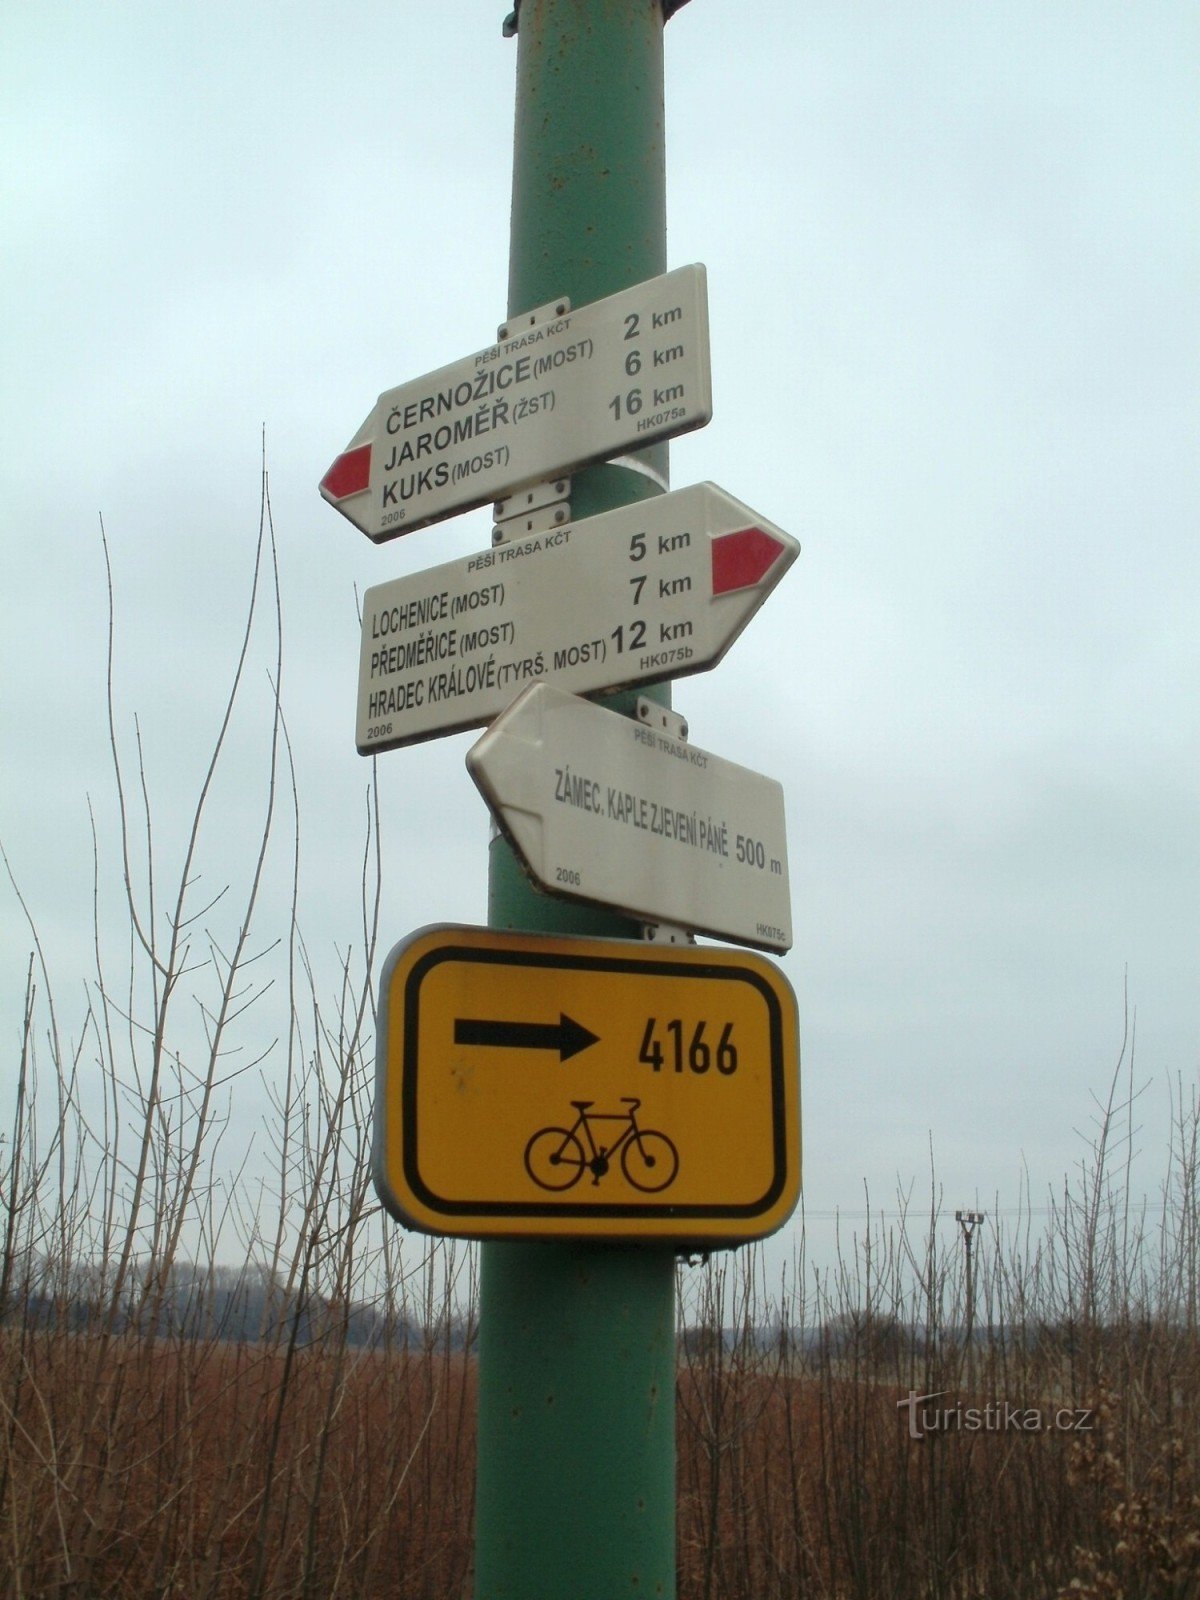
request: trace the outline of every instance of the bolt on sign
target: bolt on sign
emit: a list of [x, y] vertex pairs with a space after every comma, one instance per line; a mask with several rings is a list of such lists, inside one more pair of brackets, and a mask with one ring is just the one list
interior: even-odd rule
[[320, 494], [374, 541], [385, 541], [539, 481], [705, 425], [712, 415], [706, 275], [703, 265], [693, 263], [615, 294], [528, 327], [516, 318], [496, 344], [382, 394], [361, 427], [321, 480]]
[[468, 1237], [568, 1237], [727, 1244], [764, 1237], [782, 1226], [796, 1206], [800, 1187], [799, 1050], [796, 1002], [788, 981], [765, 957], [743, 951], [434, 926], [416, 932], [391, 951], [383, 970], [377, 1026], [377, 1080], [373, 1167], [377, 1192], [393, 1217], [421, 1231]]

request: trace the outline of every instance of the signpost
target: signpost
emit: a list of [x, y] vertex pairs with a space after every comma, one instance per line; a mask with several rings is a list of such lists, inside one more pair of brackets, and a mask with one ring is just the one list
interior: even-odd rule
[[365, 755], [487, 722], [504, 710], [524, 684], [543, 677], [574, 693], [587, 694], [699, 672], [716, 665], [794, 560], [800, 547], [793, 538], [711, 483], [703, 483], [522, 539], [370, 589], [364, 597], [356, 733], [357, 748]]
[[748, 1240], [775, 1231], [792, 1212], [799, 1193], [798, 1038], [794, 995], [782, 974], [760, 956], [742, 952], [440, 926], [419, 931], [392, 951], [383, 970], [378, 1026], [374, 1176], [383, 1201], [399, 1220], [425, 1231], [474, 1237], [579, 1237], [701, 1244]]
[[712, 413], [705, 268], [697, 264], [677, 269], [558, 316], [554, 303], [544, 309], [548, 320], [514, 322], [496, 344], [381, 395], [364, 423], [321, 480], [321, 495], [373, 540], [383, 541], [586, 464], [705, 425]]
[[786, 952], [792, 942], [783, 793], [779, 783], [541, 682], [526, 690], [468, 751], [467, 768], [534, 879], [554, 893], [618, 908], [647, 922], [665, 922], [765, 949]]
[[546, 523], [566, 473], [578, 522], [561, 525], [366, 594], [356, 740], [366, 754], [497, 719], [467, 756], [472, 775], [502, 824], [488, 862], [491, 930], [435, 927], [409, 937], [387, 960], [380, 993], [374, 1166], [377, 1189], [395, 1217], [427, 1231], [481, 1238], [475, 1582], [478, 1599], [605, 1600], [618, 1593], [675, 1593], [675, 1255], [680, 1244], [729, 1244], [768, 1235], [789, 1217], [799, 1192], [798, 1046], [794, 998], [782, 976], [757, 954], [638, 942], [636, 920], [664, 922], [779, 951], [792, 942], [782, 790], [772, 781], [571, 695], [644, 685], [656, 718], [670, 703], [668, 680], [715, 664], [797, 554], [796, 542], [708, 483], [667, 496], [667, 438], [707, 423], [711, 409], [705, 268], [665, 270], [663, 22], [683, 0], [620, 0], [590, 7], [523, 0], [504, 25], [518, 43], [508, 323], [489, 348], [384, 394], [321, 481], [321, 495], [377, 543], [518, 491]]

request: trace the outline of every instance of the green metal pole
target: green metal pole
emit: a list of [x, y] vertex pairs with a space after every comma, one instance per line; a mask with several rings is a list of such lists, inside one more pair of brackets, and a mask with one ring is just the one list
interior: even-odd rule
[[[670, 1248], [580, 1243], [487, 1243], [482, 1247], [475, 1576], [477, 1600], [614, 1600], [619, 1595], [675, 1596], [675, 1404], [674, 1256]], [[522, 0], [519, 11], [515, 142], [508, 315], [514, 316], [566, 294], [577, 307], [665, 271], [665, 182], [662, 9], [658, 0]], [[490, 848], [489, 925], [501, 928], [637, 938], [639, 926], [614, 914], [555, 900], [533, 891], [507, 844], [497, 839]], [[604, 465], [574, 475], [571, 493], [572, 518], [587, 516], [661, 492], [666, 486], [667, 452], [664, 444], [639, 452], [630, 465]], [[608, 704], [627, 712], [633, 696], [614, 696]]]

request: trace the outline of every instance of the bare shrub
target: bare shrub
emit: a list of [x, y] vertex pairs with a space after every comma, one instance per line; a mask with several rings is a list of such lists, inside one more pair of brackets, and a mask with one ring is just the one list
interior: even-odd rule
[[803, 1236], [780, 1284], [767, 1286], [755, 1250], [718, 1257], [681, 1281], [679, 1593], [734, 1600], [803, 1594], [832, 1597], [1151, 1596], [1180, 1600], [1200, 1594], [1200, 1358], [1194, 1293], [1199, 1103], [1176, 1093], [1160, 1222], [1132, 1215], [1124, 1150], [1134, 1093], [1131, 1083], [1103, 1100], [1087, 1158], [1057, 1197], [1044, 1232], [1035, 1236], [1026, 1217], [995, 1221], [976, 1242], [976, 1315], [969, 1362], [964, 1362], [965, 1304], [956, 1226], [936, 1206], [918, 1223], [902, 1195], [896, 1223], [879, 1221], [840, 1250], [833, 1271], [809, 1267]]
[[[367, 791], [359, 938], [338, 955], [331, 1001], [301, 931], [299, 804], [280, 692], [284, 648], [266, 468], [249, 600], [225, 700], [173, 873], [153, 805], [139, 725], [128, 754], [113, 690], [117, 628], [110, 570], [108, 704], [122, 919], [106, 915], [102, 825], [94, 815], [94, 964], [83, 1017], [69, 1042], [36, 922], [8, 868], [33, 944], [0, 1206], [0, 1511], [6, 1592], [25, 1595], [335, 1596], [372, 1588], [417, 1597], [461, 1590], [471, 1512], [473, 1281], [471, 1253], [405, 1241], [381, 1220], [369, 1181], [375, 968], [380, 874], [377, 790]], [[243, 792], [243, 772], [226, 771], [233, 728], [256, 660], [268, 686], [256, 818], [238, 810], [241, 876], [205, 893], [203, 883], [230, 843], [220, 785]], [[274, 1169], [264, 1173], [236, 1104], [259, 1078], [271, 1108], [264, 1129]], [[290, 915], [284, 929], [258, 934], [265, 878], [272, 871], [290, 881]]]

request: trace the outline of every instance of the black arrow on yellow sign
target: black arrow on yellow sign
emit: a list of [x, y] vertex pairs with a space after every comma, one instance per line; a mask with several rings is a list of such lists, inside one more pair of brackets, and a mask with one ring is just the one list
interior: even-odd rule
[[565, 1061], [597, 1042], [599, 1037], [565, 1014], [560, 1014], [559, 1023], [534, 1023], [479, 1019], [455, 1019], [453, 1041], [457, 1044], [494, 1046], [508, 1048], [557, 1050], [561, 1061]]

